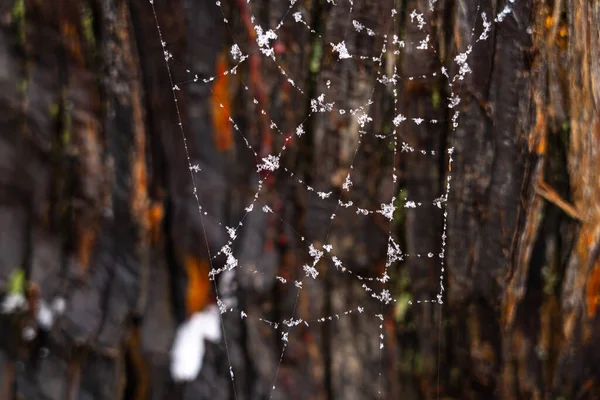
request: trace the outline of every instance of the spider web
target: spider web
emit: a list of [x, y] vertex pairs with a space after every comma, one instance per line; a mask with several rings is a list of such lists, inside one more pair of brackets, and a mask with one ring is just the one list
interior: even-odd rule
[[[381, 375], [383, 354], [385, 347], [385, 308], [403, 300], [409, 306], [425, 303], [444, 304], [444, 279], [447, 236], [448, 198], [450, 194], [454, 149], [451, 145], [445, 149], [446, 173], [443, 193], [427, 202], [393, 196], [375, 208], [365, 208], [347, 197], [353, 192], [353, 171], [356, 158], [364, 139], [370, 135], [378, 139], [383, 149], [390, 149], [392, 156], [391, 177], [395, 188], [398, 183], [397, 161], [403, 156], [440, 156], [435, 149], [422, 149], [402, 138], [402, 127], [406, 124], [424, 125], [449, 124], [450, 141], [459, 124], [458, 106], [461, 100], [456, 89], [471, 72], [468, 61], [475, 43], [488, 40], [493, 22], [500, 22], [510, 14], [515, 0], [511, 0], [493, 20], [478, 5], [468, 46], [454, 58], [456, 74], [451, 75], [449, 66], [444, 66], [434, 47], [423, 12], [416, 9], [409, 12], [410, 23], [422, 33], [422, 39], [413, 43], [401, 40], [396, 31], [400, 15], [395, 8], [390, 8], [383, 33], [377, 33], [375, 27], [352, 17], [356, 0], [348, 0], [349, 9], [343, 41], [327, 44], [337, 63], [354, 62], [371, 62], [376, 68], [376, 82], [367, 102], [355, 108], [341, 108], [329, 100], [332, 88], [330, 79], [325, 82], [325, 90], [310, 99], [310, 110], [304, 119], [290, 132], [284, 133], [269, 114], [266, 105], [238, 75], [238, 70], [250, 61], [250, 53], [243, 52], [232, 31], [221, 1], [216, 1], [233, 42], [230, 51], [231, 67], [217, 75], [206, 77], [186, 69], [190, 79], [175, 83], [171, 65], [176, 62], [163, 37], [154, 2], [150, 0], [172, 89], [178, 124], [185, 151], [195, 200], [210, 261], [209, 277], [214, 286], [217, 302], [212, 321], [219, 319], [219, 314], [237, 314], [240, 319], [256, 319], [278, 332], [282, 347], [270, 392], [271, 398], [277, 389], [277, 378], [293, 330], [301, 325], [309, 328], [357, 314], [367, 314], [364, 305], [349, 306], [344, 312], [304, 319], [296, 316], [301, 291], [318, 279], [324, 268], [334, 268], [336, 272], [357, 280], [372, 300], [381, 303], [380, 312], [362, 316], [378, 323], [380, 356], [378, 394], [382, 395]], [[244, 91], [252, 98], [255, 111], [268, 121], [270, 133], [280, 136], [283, 146], [266, 154], [255, 150], [247, 134], [232, 117], [227, 117], [235, 133], [239, 136], [256, 162], [256, 191], [244, 209], [244, 215], [234, 227], [219, 224], [229, 237], [218, 251], [211, 254], [204, 217], [210, 215], [198, 196], [197, 184], [202, 178], [202, 168], [192, 162], [178, 100], [178, 93], [188, 84], [208, 85], [211, 91], [213, 82], [221, 76], [238, 76]], [[238, 270], [245, 269], [252, 273], [265, 275], [260, 269], [239, 263], [234, 246], [245, 221], [253, 213], [263, 213], [273, 216], [291, 229], [305, 249], [309, 262], [297, 267], [302, 275], [298, 280], [275, 275], [277, 285], [289, 285], [297, 288], [292, 314], [280, 320], [272, 320], [250, 313], [237, 303], [233, 292]], [[358, 138], [340, 191], [313, 188], [298, 174], [283, 163], [282, 158], [288, 149], [294, 145], [294, 140], [305, 135], [306, 122], [312, 117], [333, 114], [349, 118], [358, 125]], [[336, 247], [328, 241], [336, 215], [344, 209], [361, 218], [378, 215], [388, 221], [385, 267], [377, 276], [365, 275], [350, 269], [347, 262], [336, 254]], [[260, 201], [260, 196], [270, 176], [276, 173], [300, 186], [317, 201], [334, 201], [335, 206], [324, 236], [310, 240], [294, 230], [291, 224], [270, 205]], [[403, 209], [428, 208], [439, 211], [443, 222], [439, 249], [423, 253], [408, 254], [403, 251], [394, 233], [394, 218]], [[324, 39], [310, 24], [306, 11], [301, 8], [296, 0], [292, 0], [279, 23], [273, 27], [261, 26], [252, 9], [252, 0], [247, 0], [256, 46], [251, 53], [274, 63], [283, 80], [301, 95], [308, 97], [308, 90], [300, 86], [279, 61], [281, 51], [275, 49], [274, 43], [285, 24], [298, 24], [315, 37]], [[438, 292], [435, 298], [401, 300], [394, 298], [388, 287], [391, 268], [409, 257], [438, 260], [439, 275]], [[401, 81], [423, 80], [441, 76], [446, 79], [449, 96], [446, 101], [450, 117], [448, 121], [402, 114], [399, 109], [399, 96], [397, 88]], [[177, 380], [193, 380], [201, 367], [202, 360], [187, 362], [178, 359], [177, 352], [190, 353], [201, 358], [204, 350], [203, 338], [218, 341], [220, 333], [210, 328], [211, 316], [206, 312], [181, 325], [174, 347], [173, 377]], [[397, 56], [408, 47], [434, 54], [440, 65], [433, 73], [415, 76], [400, 76], [395, 61], [391, 69], [383, 63], [388, 55]], [[393, 93], [393, 110], [392, 131], [386, 134], [372, 130], [370, 124], [373, 120], [370, 111], [377, 83]], [[383, 43], [374, 56], [351, 54], [345, 41], [349, 30], [380, 39]], [[237, 399], [234, 367], [232, 363], [224, 321], [220, 318], [234, 396]], [[328, 6], [337, 7], [346, 0], [327, 0]], [[432, 12], [438, 0], [429, 0], [425, 6]], [[480, 35], [474, 41], [476, 27]]]

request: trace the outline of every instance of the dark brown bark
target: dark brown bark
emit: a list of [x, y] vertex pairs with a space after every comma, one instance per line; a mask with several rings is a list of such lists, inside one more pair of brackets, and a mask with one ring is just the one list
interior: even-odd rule
[[[294, 5], [316, 34], [293, 22], [287, 2], [226, 1], [220, 9], [211, 1], [153, 1], [163, 40], [173, 57], [167, 70], [152, 5], [139, 0], [5, 0], [0, 3], [0, 289], [5, 292], [15, 270], [23, 271], [30, 311], [0, 315], [0, 399], [52, 399], [204, 399], [421, 399], [591, 399], [600, 397], [600, 312], [600, 185], [598, 180], [600, 137], [600, 2], [583, 0], [517, 0], [503, 23], [493, 24], [488, 41], [474, 43], [481, 28], [481, 11], [490, 19], [504, 8], [504, 2], [438, 0], [431, 11], [423, 1], [336, 1], [300, 0]], [[214, 257], [228, 238], [224, 229], [244, 220], [233, 248], [241, 266], [236, 269], [236, 310], [222, 314], [226, 341], [207, 343], [202, 371], [196, 380], [183, 384], [171, 380], [169, 354], [178, 324], [217, 300], [208, 272], [223, 265], [223, 257]], [[445, 107], [452, 90], [439, 71], [443, 64], [455, 75], [454, 57], [472, 43], [471, 74], [452, 88], [461, 98], [458, 129], [452, 130], [453, 111]], [[386, 143], [371, 133], [391, 135], [395, 114], [439, 120], [439, 124], [403, 124], [396, 139], [435, 154], [399, 152], [394, 158]], [[303, 279], [309, 244], [332, 244], [347, 270], [343, 273], [325, 256], [317, 265], [318, 279], [305, 279], [300, 292], [292, 282]], [[443, 305], [437, 304], [444, 212], [431, 204], [446, 190], [450, 146], [454, 148], [445, 255]], [[379, 214], [357, 217], [355, 210], [337, 207], [337, 198], [373, 211], [392, 197], [423, 203], [423, 207], [404, 209], [392, 224]], [[276, 214], [243, 211], [259, 188], [255, 165], [266, 155], [277, 153], [288, 138], [281, 169], [263, 179], [255, 209], [268, 204]], [[286, 18], [275, 42], [278, 65], [258, 51], [250, 18], [270, 29]], [[47, 332], [36, 321], [33, 305], [65, 297], [66, 311]], [[310, 100], [321, 93], [339, 109], [365, 108], [372, 120], [361, 128], [357, 114], [311, 113]], [[408, 257], [389, 270], [392, 280], [385, 286], [375, 279], [383, 273], [390, 229]], [[431, 51], [418, 51], [411, 44], [396, 58], [388, 44], [395, 33], [408, 43], [417, 43], [429, 34]], [[233, 42], [251, 57], [234, 74], [224, 75]], [[380, 304], [363, 285], [377, 293], [387, 287], [398, 302], [414, 302], [407, 310]], [[395, 67], [401, 78], [396, 86], [398, 103], [394, 104], [393, 87], [377, 83], [377, 74]], [[329, 44], [344, 40], [350, 53], [372, 59], [339, 61]], [[412, 9], [422, 11], [428, 27], [422, 32], [409, 22]], [[352, 18], [378, 31], [374, 38], [351, 29]], [[264, 323], [292, 318], [308, 321], [291, 329]], [[347, 193], [341, 186], [350, 170], [354, 187]], [[32, 327], [36, 338], [25, 339], [22, 332]], [[314, 191], [333, 192], [329, 199], [320, 199]], [[392, 24], [391, 7], [398, 9], [397, 25]], [[280, 65], [294, 81], [294, 88], [280, 72]], [[192, 181], [204, 213], [199, 214]], [[306, 134], [293, 135], [301, 122]], [[202, 169], [190, 176], [190, 163]], [[208, 85], [201, 79], [220, 75]], [[240, 319], [240, 308], [251, 317]]]

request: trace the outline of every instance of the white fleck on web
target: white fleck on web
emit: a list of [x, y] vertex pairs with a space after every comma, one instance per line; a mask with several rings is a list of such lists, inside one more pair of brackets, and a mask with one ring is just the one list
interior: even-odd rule
[[[193, 315], [179, 327], [172, 349], [171, 374], [176, 381], [193, 381], [201, 370], [206, 338], [214, 343], [223, 339], [229, 365], [228, 371], [235, 399], [235, 367], [232, 363], [223, 319], [234, 315], [241, 320], [255, 319], [266, 324], [276, 331], [282, 346], [278, 368], [274, 373], [271, 397], [277, 388], [278, 373], [288, 345], [296, 327], [308, 327], [333, 321], [354, 314], [366, 314], [363, 318], [371, 318], [379, 330], [377, 339], [382, 360], [386, 341], [384, 326], [388, 308], [398, 302], [388, 285], [393, 268], [410, 257], [439, 260], [439, 290], [435, 299], [403, 299], [407, 305], [426, 303], [444, 304], [444, 265], [447, 237], [447, 204], [450, 191], [454, 147], [448, 147], [443, 155], [436, 149], [424, 149], [402, 138], [403, 121], [411, 121], [418, 127], [447, 122], [451, 134], [458, 128], [460, 96], [453, 83], [464, 81], [472, 71], [468, 63], [474, 48], [475, 22], [471, 31], [471, 42], [453, 59], [458, 69], [455, 75], [450, 75], [451, 66], [441, 65], [435, 72], [414, 76], [402, 76], [394, 58], [408, 49], [430, 52], [439, 58], [426, 21], [427, 9], [432, 13], [438, 0], [428, 0], [422, 10], [414, 9], [408, 15], [407, 24], [412, 24], [423, 36], [412, 42], [401, 40], [396, 31], [400, 14], [395, 8], [385, 15], [389, 24], [379, 32], [366, 21], [353, 18], [354, 2], [349, 0], [348, 24], [344, 38], [352, 31], [381, 41], [377, 56], [353, 54], [354, 48], [344, 40], [327, 43], [323, 51], [330, 51], [335, 63], [372, 63], [376, 70], [375, 81], [393, 93], [393, 114], [390, 119], [391, 133], [373, 132], [372, 106], [375, 90], [375, 85], [367, 102], [355, 108], [340, 108], [330, 98], [336, 82], [331, 76], [321, 87], [325, 90], [310, 98], [308, 114], [290, 131], [282, 131], [267, 108], [264, 97], [252, 93], [252, 89], [236, 73], [254, 57], [268, 59], [294, 91], [308, 97], [308, 91], [299, 85], [300, 77], [293, 77], [283, 65], [277, 42], [288, 26], [301, 26], [311, 36], [324, 40], [325, 34], [317, 31], [309, 17], [310, 12], [291, 0], [287, 11], [276, 26], [262, 26], [252, 11], [252, 0], [246, 2], [257, 52], [243, 51], [244, 46], [234, 38], [228, 52], [235, 64], [217, 75], [199, 79], [200, 74], [188, 71], [191, 79], [174, 83], [172, 72], [174, 57], [163, 37], [154, 1], [150, 0], [171, 85], [179, 129], [183, 140], [195, 200], [203, 230], [207, 229], [204, 220], [208, 214], [199, 200], [197, 180], [203, 179], [204, 170], [192, 162], [187, 145], [187, 133], [182, 122], [178, 94], [188, 85], [212, 85], [220, 76], [236, 74], [244, 91], [250, 95], [256, 114], [267, 120], [268, 131], [283, 138], [283, 147], [259, 154], [251, 145], [250, 134], [238, 125], [232, 116], [227, 117], [234, 132], [256, 161], [257, 191], [243, 208], [244, 214], [236, 225], [219, 224], [227, 239], [215, 254], [211, 254], [206, 241], [210, 264], [209, 278], [213, 281], [217, 304]], [[380, 312], [369, 314], [367, 304], [349, 305], [345, 311], [333, 314], [300, 318], [293, 314], [277, 322], [249, 313], [235, 297], [237, 271], [243, 268], [253, 273], [265, 275], [259, 268], [241, 264], [235, 252], [235, 244], [243, 234], [239, 231], [248, 215], [262, 212], [265, 216], [280, 219], [282, 223], [292, 226], [273, 204], [265, 204], [259, 199], [268, 177], [275, 174], [288, 177], [291, 182], [301, 185], [314, 200], [323, 202], [334, 200], [336, 207], [329, 217], [333, 220], [341, 208], [351, 210], [357, 218], [384, 218], [389, 227], [386, 254], [382, 255], [385, 267], [378, 276], [364, 276], [350, 269], [348, 260], [343, 260], [336, 252], [339, 246], [328, 243], [328, 236], [311, 242], [295, 231], [299, 243], [305, 246], [307, 258], [313, 260], [297, 265], [301, 273], [292, 278], [276, 275], [271, 277], [275, 284], [296, 287], [298, 300], [301, 291], [319, 279], [324, 268], [333, 266], [335, 273], [344, 274], [359, 281], [370, 299], [380, 303]], [[353, 170], [355, 157], [368, 134], [382, 141], [382, 149], [393, 153], [391, 177], [394, 184], [398, 185], [397, 159], [411, 155], [444, 157], [447, 161], [444, 192], [426, 202], [393, 195], [375, 207], [370, 208], [361, 203], [347, 199], [354, 189]], [[341, 176], [336, 188], [312, 188], [298, 174], [284, 165], [283, 156], [293, 145], [292, 139], [307, 135], [306, 121], [317, 114], [324, 114], [346, 119], [356, 124], [358, 135], [350, 157], [351, 163]], [[440, 213], [442, 224], [441, 247], [422, 254], [404, 254], [393, 230], [394, 220], [403, 209], [417, 209], [422, 207]], [[441, 76], [446, 78], [448, 87], [447, 107], [451, 116], [448, 121], [400, 112], [398, 86], [403, 82], [423, 80]], [[486, 41], [492, 34], [492, 23], [485, 12], [479, 13], [479, 3], [474, 21], [480, 19], [480, 34], [476, 42]], [[494, 18], [494, 22], [501, 22], [511, 14], [514, 0], [509, 0], [509, 4]], [[18, 307], [21, 302], [17, 299], [4, 301], [3, 311]], [[216, 5], [222, 12], [224, 26], [230, 25], [221, 2], [217, 0]], [[45, 309], [41, 319], [48, 324], [52, 323], [50, 314]], [[380, 361], [378, 393], [382, 394], [381, 374], [382, 366]], [[341, 7], [340, 2], [329, 1], [331, 7]]]

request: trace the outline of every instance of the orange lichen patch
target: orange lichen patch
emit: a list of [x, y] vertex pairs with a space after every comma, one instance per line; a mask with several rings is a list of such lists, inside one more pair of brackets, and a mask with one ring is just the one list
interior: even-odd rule
[[62, 20], [60, 26], [60, 32], [63, 39], [65, 47], [74, 59], [80, 66], [84, 66], [84, 59], [82, 49], [80, 43], [80, 39], [77, 28], [75, 25], [66, 20]]
[[217, 64], [216, 68], [217, 76], [212, 88], [211, 103], [212, 118], [214, 133], [214, 139], [216, 148], [221, 151], [229, 150], [233, 144], [233, 140], [232, 127], [230, 119], [231, 115], [231, 103], [229, 91], [229, 75], [224, 73], [227, 71], [227, 62], [226, 53], [222, 52], [217, 59]]
[[79, 235], [77, 237], [77, 249], [76, 253], [77, 255], [77, 259], [83, 271], [81, 272], [87, 272], [92, 253], [96, 240], [96, 233], [93, 229], [89, 228], [87, 229], [80, 229]]
[[[115, 30], [121, 44], [119, 53], [123, 58], [125, 64], [130, 73], [128, 97], [132, 115], [131, 126], [134, 139], [134, 148], [130, 160], [132, 179], [130, 208], [140, 230], [141, 237], [147, 237], [149, 228], [148, 209], [148, 177], [146, 165], [146, 132], [142, 101], [142, 92], [140, 78], [139, 61], [131, 45], [131, 40], [127, 24], [121, 24], [121, 28]], [[122, 4], [119, 10], [119, 18], [123, 21], [129, 21], [130, 17], [126, 5]]]
[[562, 24], [558, 31], [558, 37], [556, 38], [556, 42], [559, 47], [563, 50], [566, 50], [568, 46], [568, 30], [566, 26], [567, 25]]
[[140, 327], [132, 327], [127, 333], [126, 340], [126, 344], [127, 357], [134, 370], [135, 378], [135, 389], [132, 395], [131, 399], [147, 399], [150, 385], [148, 367], [142, 351]]
[[157, 244], [159, 240], [162, 226], [162, 222], [164, 217], [164, 208], [161, 203], [155, 202], [148, 210], [148, 225], [150, 232], [151, 240], [152, 244]]
[[563, 25], [559, 30], [558, 34], [560, 38], [563, 38], [567, 37], [568, 33], [568, 29], [567, 29], [566, 25]]
[[143, 231], [147, 231], [148, 227], [144, 216], [146, 213], [148, 205], [148, 178], [145, 155], [146, 143], [144, 120], [142, 109], [140, 91], [138, 82], [131, 84], [131, 90], [133, 118], [134, 145], [135, 149], [133, 154], [132, 167], [133, 188], [131, 204], [132, 212], [142, 226]]
[[210, 295], [209, 266], [207, 261], [192, 255], [188, 255], [186, 258], [185, 265], [188, 280], [186, 292], [186, 303], [187, 315], [190, 316], [194, 313], [203, 310], [207, 303]]
[[529, 147], [530, 151], [534, 151], [537, 155], [543, 155], [546, 151], [546, 133], [547, 129], [546, 118], [546, 108], [544, 105], [544, 101], [540, 93], [536, 92], [534, 95], [534, 101], [536, 105], [536, 122], [532, 133], [529, 138]]
[[135, 215], [140, 216], [144, 214], [147, 202], [147, 174], [144, 157], [145, 156], [137, 154], [133, 163], [133, 169], [132, 173], [133, 177], [132, 210]]
[[509, 299], [505, 308], [505, 316], [503, 319], [503, 324], [510, 325], [514, 322], [516, 307], [518, 301], [509, 291]]
[[566, 342], [570, 342], [573, 336], [577, 321], [577, 317], [575, 313], [571, 312], [571, 313], [567, 314], [564, 320], [563, 329], [563, 335]]
[[588, 314], [591, 318], [595, 317], [598, 307], [600, 304], [600, 261], [597, 261], [593, 269], [587, 282], [586, 293], [586, 302]]

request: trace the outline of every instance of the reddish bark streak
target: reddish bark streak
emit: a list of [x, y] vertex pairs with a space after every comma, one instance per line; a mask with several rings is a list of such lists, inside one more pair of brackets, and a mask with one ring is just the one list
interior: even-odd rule
[[[262, 78], [261, 69], [261, 61], [259, 56], [254, 53], [249, 53], [249, 70], [252, 89], [260, 105], [268, 115], [268, 99], [266, 93], [266, 86]], [[272, 149], [272, 139], [267, 115], [260, 113], [261, 127], [261, 146], [259, 156], [264, 157], [270, 153]], [[247, 32], [249, 41], [252, 43], [256, 41], [256, 34], [251, 19], [247, 3], [245, 0], [236, 0], [240, 11], [240, 15]]]

